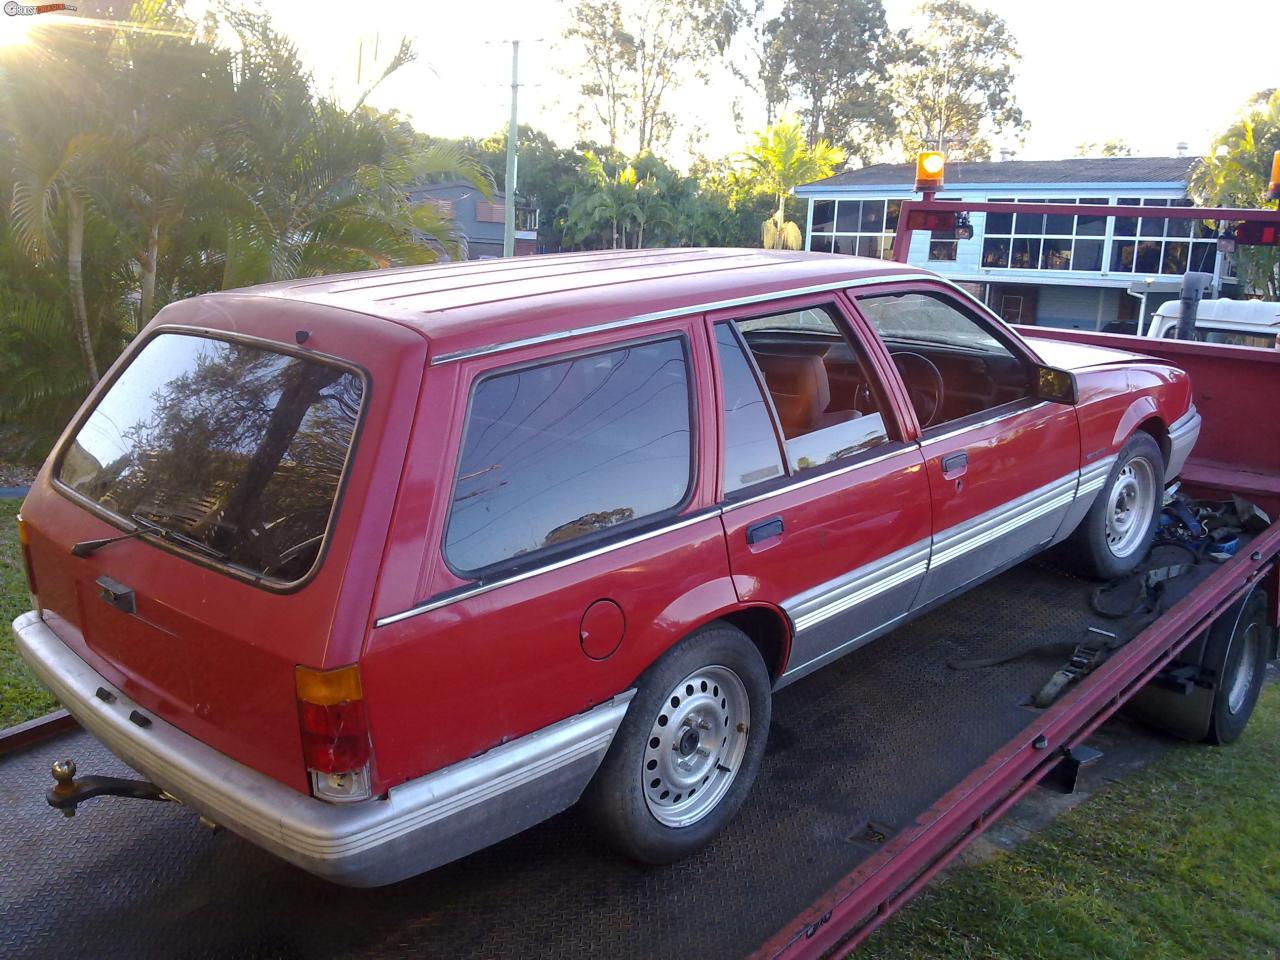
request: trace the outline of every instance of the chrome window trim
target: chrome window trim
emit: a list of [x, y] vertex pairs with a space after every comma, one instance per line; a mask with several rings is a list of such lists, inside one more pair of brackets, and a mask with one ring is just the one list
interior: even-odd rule
[[[921, 439], [917, 442], [923, 448], [947, 440], [966, 432], [983, 428], [1025, 413], [1029, 413], [1042, 407], [1049, 405], [1049, 401], [1042, 400], [1020, 408], [974, 423], [957, 427], [944, 433]], [[1024, 403], [1028, 398], [1023, 398], [1009, 403]]]
[[674, 522], [640, 534], [553, 562], [539, 566], [487, 583], [483, 583], [432, 599], [404, 611], [377, 619], [373, 626], [377, 628], [396, 623], [511, 585], [653, 539], [659, 536], [691, 526], [696, 523], [720, 516], [721, 510], [717, 507], [685, 516]]
[[807, 476], [794, 482], [756, 495], [745, 499], [723, 504], [720, 512], [729, 513], [743, 507], [751, 505], [833, 478], [843, 476], [854, 470], [880, 463], [900, 455], [918, 453], [918, 446], [914, 441], [890, 441], [897, 449], [851, 463], [840, 468], [812, 476]]
[[568, 329], [526, 338], [455, 351], [430, 358], [429, 365], [435, 366], [512, 350], [689, 315], [819, 293], [872, 285], [934, 279], [933, 275], [921, 273], [904, 273], [855, 278], [728, 299], [694, 304], [593, 325]]

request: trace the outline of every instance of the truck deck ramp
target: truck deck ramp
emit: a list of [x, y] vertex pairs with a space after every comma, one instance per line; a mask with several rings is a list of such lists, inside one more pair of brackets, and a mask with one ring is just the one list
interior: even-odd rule
[[[1061, 653], [1039, 653], [986, 669], [955, 670], [953, 659], [1000, 657], [1048, 640], [1078, 641], [1091, 623], [1121, 630], [1088, 610], [1091, 585], [1064, 575], [1046, 562], [1032, 560], [779, 693], [764, 768], [740, 815], [725, 833], [693, 859], [668, 867], [643, 867], [623, 860], [595, 841], [572, 811], [492, 848], [427, 874], [378, 890], [349, 890], [320, 881], [225, 832], [213, 835], [180, 806], [105, 798], [87, 802], [74, 819], [65, 820], [43, 802], [51, 761], [70, 755], [84, 773], [130, 775], [127, 769], [84, 732], [71, 732], [0, 761], [0, 953], [5, 956], [254, 957], [736, 957], [757, 949], [1037, 718], [1029, 698], [1065, 660]], [[1214, 568], [1211, 564], [1171, 583], [1171, 594], [1183, 594]]]

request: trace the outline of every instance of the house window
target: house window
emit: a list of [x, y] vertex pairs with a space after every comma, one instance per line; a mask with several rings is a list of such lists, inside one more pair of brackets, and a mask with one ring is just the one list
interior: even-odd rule
[[930, 240], [928, 257], [929, 261], [956, 261], [958, 241], [954, 240]]
[[894, 240], [901, 204], [900, 199], [879, 199], [875, 200], [814, 200], [809, 245], [811, 251], [837, 253], [871, 258], [892, 259], [894, 254]]
[[[1022, 212], [1014, 214], [987, 214], [981, 262], [984, 268], [1053, 271], [1102, 271], [1107, 260], [1105, 252], [1106, 216]], [[1179, 275], [1192, 268], [1212, 272], [1216, 248], [1211, 232], [1199, 221], [1181, 221], [1147, 216], [1114, 218], [1109, 264], [1110, 272]], [[1047, 203], [1111, 205], [1106, 198], [1056, 199], [992, 198], [992, 202]], [[1189, 206], [1191, 202], [1184, 199], [1118, 198], [1117, 204], [1154, 207]]]
[[486, 201], [476, 201], [476, 221], [486, 223], [505, 223], [505, 204]]

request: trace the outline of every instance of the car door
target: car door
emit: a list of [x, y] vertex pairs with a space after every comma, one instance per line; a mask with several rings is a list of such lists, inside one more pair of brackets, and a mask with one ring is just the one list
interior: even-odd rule
[[1074, 406], [1037, 400], [1034, 388], [1038, 361], [1025, 344], [994, 319], [941, 284], [911, 283], [854, 291], [856, 308], [878, 335], [894, 362], [920, 429], [919, 441], [934, 505], [930, 567], [915, 602], [919, 606], [929, 604], [1024, 558], [1053, 541], [1074, 499], [1080, 463], [1079, 430]]
[[834, 297], [793, 299], [742, 310], [709, 314], [707, 320], [715, 361], [721, 459], [719, 493], [732, 577], [741, 602], [782, 606], [794, 626], [793, 642], [781, 682], [790, 682], [866, 642], [910, 611], [927, 567], [930, 531], [929, 491], [920, 449], [904, 437], [900, 415], [877, 370]]

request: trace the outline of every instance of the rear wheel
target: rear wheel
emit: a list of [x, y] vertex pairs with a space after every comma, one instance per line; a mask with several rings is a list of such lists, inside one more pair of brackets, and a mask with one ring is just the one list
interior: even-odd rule
[[700, 630], [666, 653], [641, 677], [636, 694], [605, 759], [583, 797], [583, 808], [599, 833], [621, 852], [642, 862], [667, 863], [688, 856], [708, 842], [731, 820], [749, 791], [760, 766], [771, 717], [770, 679], [758, 649], [739, 629], [718, 622]]
[[1163, 495], [1164, 459], [1159, 446], [1150, 434], [1139, 432], [1129, 439], [1120, 452], [1104, 487], [1067, 544], [1072, 564], [1081, 574], [1100, 579], [1112, 579], [1126, 575], [1136, 569], [1148, 552], [1157, 527]]
[[1219, 617], [1211, 628], [1205, 651], [1205, 665], [1217, 673], [1218, 679], [1213, 702], [1209, 730], [1204, 742], [1218, 745], [1232, 742], [1238, 738], [1245, 728], [1257, 702], [1262, 686], [1270, 649], [1270, 637], [1266, 617], [1266, 596], [1259, 590], [1251, 594], [1238, 609], [1236, 616], [1226, 615]]

